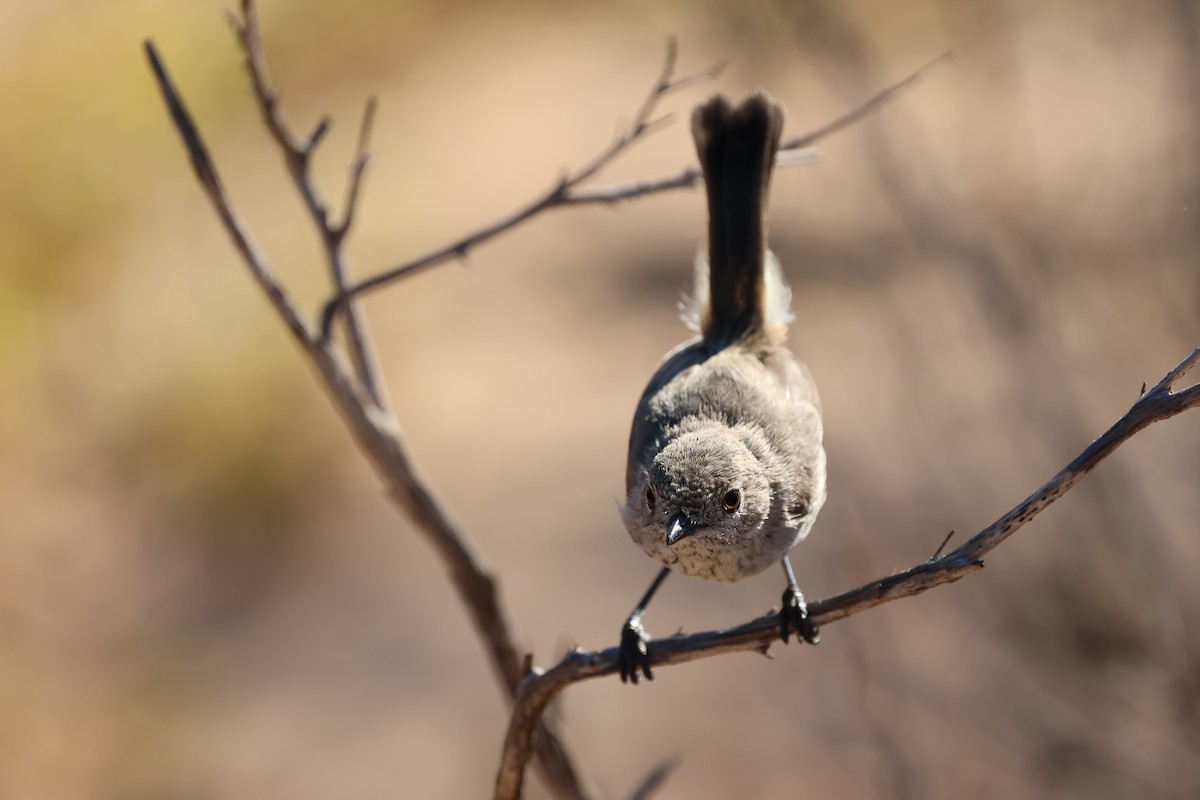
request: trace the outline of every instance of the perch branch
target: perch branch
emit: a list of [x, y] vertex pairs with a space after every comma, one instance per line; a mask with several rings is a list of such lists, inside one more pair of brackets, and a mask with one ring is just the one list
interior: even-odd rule
[[[815, 625], [824, 626], [890, 601], [919, 594], [929, 589], [958, 580], [983, 567], [983, 557], [1064, 494], [1124, 442], [1149, 425], [1200, 405], [1200, 383], [1175, 392], [1175, 385], [1200, 359], [1200, 348], [1196, 349], [1134, 403], [1130, 410], [1033, 494], [953, 551], [828, 599], [809, 603], [809, 613]], [[525, 763], [529, 760], [531, 735], [547, 704], [572, 683], [612, 674], [618, 671], [618, 647], [590, 653], [575, 649], [547, 671], [531, 670], [521, 681], [503, 747], [495, 788], [496, 800], [511, 800], [520, 796]], [[647, 647], [651, 663], [657, 668], [738, 651], [766, 652], [778, 636], [778, 613], [772, 612], [731, 629], [652, 640]]]
[[[353, 380], [337, 350], [319, 342], [278, 281], [228, 198], [209, 152], [152, 42], [147, 39], [144, 50], [171, 119], [186, 150], [196, 177], [232, 241], [256, 281], [316, 372], [353, 437], [386, 488], [388, 495], [439, 554], [488, 652], [491, 663], [509, 697], [514, 696], [522, 670], [511, 627], [497, 591], [494, 578], [465, 535], [452, 522], [415, 470], [396, 419], [376, 402], [362, 383]], [[537, 735], [539, 762], [555, 795], [582, 799], [589, 796], [554, 725], [544, 720]], [[320, 139], [321, 125], [308, 142]], [[348, 221], [354, 205], [351, 201], [346, 212]], [[365, 144], [366, 132], [359, 139]]]
[[[672, 91], [716, 76], [724, 65], [672, 79], [676, 55], [674, 40], [669, 40], [664, 68], [629, 126], [598, 154], [576, 172], [566, 175], [535, 199], [516, 211], [456, 241], [366, 279], [337, 293], [323, 308], [321, 314], [321, 337], [327, 339], [334, 320], [350, 299], [455, 258], [462, 258], [473, 248], [554, 207], [615, 203], [668, 191], [695, 187], [701, 179], [700, 167], [692, 165], [672, 174], [587, 190], [580, 189], [581, 184], [593, 177], [639, 139], [660, 127], [669, 117], [651, 118], [658, 101]], [[814, 130], [787, 141], [781, 147], [778, 162], [782, 165], [805, 163], [815, 157], [812, 145], [876, 111], [930, 71], [951, 58], [950, 53], [946, 53], [861, 103], [840, 117]]]

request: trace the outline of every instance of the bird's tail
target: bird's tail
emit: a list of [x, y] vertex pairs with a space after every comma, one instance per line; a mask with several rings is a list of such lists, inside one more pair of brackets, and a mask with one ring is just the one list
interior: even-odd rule
[[763, 331], [767, 320], [767, 290], [764, 279], [766, 257], [766, 213], [770, 182], [783, 124], [783, 109], [769, 95], [760, 91], [749, 96], [736, 108], [720, 95], [697, 107], [692, 118], [692, 131], [706, 186], [709, 222], [708, 251], [708, 304], [701, 317], [701, 332], [710, 349], [718, 349], [745, 336]]

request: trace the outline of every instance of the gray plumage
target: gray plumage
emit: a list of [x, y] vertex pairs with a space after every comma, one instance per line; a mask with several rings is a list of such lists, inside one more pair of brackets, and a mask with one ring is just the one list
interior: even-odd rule
[[650, 555], [677, 572], [730, 583], [752, 575], [783, 559], [808, 532], [826, 496], [820, 401], [808, 369], [786, 349], [788, 291], [766, 245], [766, 212], [770, 181], [783, 122], [782, 108], [766, 94], [759, 91], [735, 107], [719, 96], [695, 109], [691, 126], [705, 180], [709, 220], [706, 275], [699, 259], [694, 314], [702, 335], [670, 352], [651, 379], [637, 407], [631, 431], [623, 519], [633, 539]]

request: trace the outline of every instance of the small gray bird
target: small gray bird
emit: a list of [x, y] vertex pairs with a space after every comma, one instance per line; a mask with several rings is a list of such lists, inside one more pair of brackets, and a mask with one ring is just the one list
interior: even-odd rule
[[653, 594], [671, 570], [706, 579], [733, 583], [781, 562], [788, 581], [780, 614], [780, 635], [786, 644], [792, 627], [811, 644], [819, 641], [786, 554], [807, 535], [826, 497], [826, 468], [819, 397], [808, 369], [786, 349], [790, 296], [777, 262], [766, 246], [766, 207], [784, 116], [781, 106], [761, 90], [734, 107], [720, 95], [697, 107], [692, 118], [692, 131], [706, 186], [709, 226], [707, 250], [697, 257], [695, 290], [689, 317], [699, 336], [670, 351], [651, 379], [636, 409], [630, 438], [623, 519], [633, 540], [664, 566], [626, 622], [621, 636], [620, 665], [622, 681], [653, 678], [641, 619]]

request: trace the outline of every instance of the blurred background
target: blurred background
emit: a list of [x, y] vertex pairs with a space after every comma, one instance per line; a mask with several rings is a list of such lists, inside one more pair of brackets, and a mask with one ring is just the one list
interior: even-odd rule
[[[627, 155], [601, 182], [670, 172], [693, 161], [685, 114], [709, 93], [765, 87], [789, 108], [788, 134], [815, 128], [948, 49], [955, 58], [885, 110], [822, 144], [823, 160], [776, 176], [771, 239], [795, 291], [794, 347], [814, 371], [825, 403], [831, 498], [794, 561], [807, 595], [822, 598], [927, 558], [951, 528], [965, 538], [1017, 503], [1075, 455], [1200, 341], [1200, 6], [1187, 0], [705, 2], [604, 3], [263, 0], [260, 15], [270, 64], [296, 128], [307, 132], [326, 111], [337, 121], [314, 166], [328, 198], [339, 203], [364, 99], [379, 95], [373, 162], [349, 253], [360, 276], [412, 257], [503, 215], [603, 147], [658, 74], [668, 34], [679, 37], [681, 72], [730, 61], [719, 80], [667, 100], [678, 121]], [[314, 311], [328, 288], [316, 240], [248, 94], [222, 3], [15, 1], [0, 6], [0, 353], [0, 796], [18, 798], [489, 797], [507, 712], [500, 691], [438, 559], [390, 505], [299, 355], [246, 274], [192, 178], [143, 61], [142, 38], [154, 37], [206, 136], [233, 200], [303, 309]], [[662, 757], [683, 756], [661, 797], [1197, 797], [1200, 785], [1200, 416], [1194, 412], [1145, 430], [960, 583], [829, 626], [818, 649], [777, 646], [774, 661], [744, 653], [667, 669], [636, 689], [607, 678], [571, 688], [561, 710], [580, 763], [603, 797], [624, 797]], [[702, 197], [691, 190], [607, 208], [552, 211], [471, 255], [373, 296], [365, 303], [397, 413], [426, 477], [494, 567], [522, 644], [545, 666], [569, 647], [607, 648], [656, 568], [628, 538], [617, 515], [631, 410], [661, 354], [686, 337], [675, 308], [703, 231]], [[658, 595], [645, 623], [658, 636], [738, 624], [778, 604], [783, 577], [774, 571], [730, 588], [676, 577]]]

